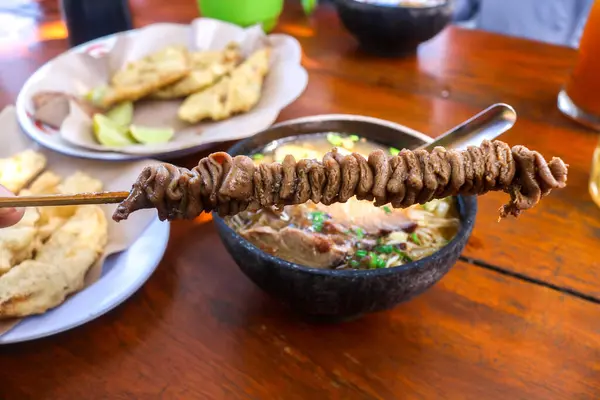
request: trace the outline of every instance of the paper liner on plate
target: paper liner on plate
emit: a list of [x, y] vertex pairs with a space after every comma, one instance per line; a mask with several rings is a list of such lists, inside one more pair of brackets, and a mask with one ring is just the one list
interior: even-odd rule
[[44, 90], [58, 90], [81, 96], [96, 86], [106, 84], [114, 73], [129, 62], [171, 45], [186, 45], [192, 50], [220, 50], [232, 41], [239, 43], [244, 57], [266, 45], [272, 47], [271, 68], [265, 79], [261, 98], [257, 105], [247, 113], [237, 115], [223, 121], [188, 125], [177, 118], [177, 109], [182, 100], [162, 101], [140, 101], [135, 104], [134, 123], [145, 126], [160, 127], [168, 126], [177, 129], [174, 138], [168, 143], [156, 145], [137, 144], [124, 147], [109, 147], [98, 144], [93, 135], [91, 118], [72, 102], [71, 111], [61, 126], [60, 133], [65, 140], [74, 145], [98, 151], [114, 151], [132, 154], [152, 154], [169, 152], [211, 143], [245, 138], [271, 125], [283, 108], [292, 102], [304, 91], [308, 80], [306, 71], [301, 65], [301, 49], [296, 39], [286, 35], [265, 35], [259, 26], [244, 29], [234, 25], [206, 18], [199, 18], [190, 25], [170, 24], [161, 23], [148, 26], [133, 33], [118, 35], [111, 50], [101, 56], [74, 52], [66, 53], [47, 65], [42, 78], [28, 88], [27, 98], [31, 99], [36, 92]]
[[[143, 168], [148, 165], [157, 162], [152, 160], [124, 163], [107, 163], [67, 157], [41, 148], [20, 132], [14, 107], [10, 106], [4, 109], [0, 114], [0, 158], [5, 158], [27, 149], [33, 149], [42, 153], [47, 157], [47, 165], [46, 170], [50, 170], [63, 177], [67, 177], [77, 171], [83, 172], [102, 181], [106, 191], [118, 191], [129, 190]], [[108, 224], [108, 240], [105, 251], [98, 261], [91, 267], [86, 276], [84, 289], [98, 280], [101, 276], [104, 260], [110, 255], [124, 250], [131, 246], [143, 232], [156, 216], [152, 210], [144, 210], [131, 216], [126, 222], [118, 224], [112, 220], [112, 213], [117, 205], [102, 205]], [[20, 319], [0, 321], [0, 335], [7, 332], [18, 323]]]

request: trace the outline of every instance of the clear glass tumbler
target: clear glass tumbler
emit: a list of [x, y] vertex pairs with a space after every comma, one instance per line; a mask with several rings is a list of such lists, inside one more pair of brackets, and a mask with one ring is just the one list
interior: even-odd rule
[[[578, 59], [568, 81], [558, 97], [558, 108], [566, 115], [578, 122], [593, 129], [600, 131], [600, 0], [596, 0], [592, 7], [580, 42]], [[594, 151], [589, 182], [589, 191], [592, 198], [600, 208], [600, 139]]]

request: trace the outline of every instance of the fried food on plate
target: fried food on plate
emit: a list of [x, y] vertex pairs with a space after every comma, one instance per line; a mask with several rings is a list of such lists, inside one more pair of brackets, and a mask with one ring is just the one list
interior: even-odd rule
[[103, 183], [99, 180], [88, 175], [80, 171], [76, 171], [75, 173], [67, 177], [58, 187], [58, 192], [64, 194], [73, 194], [91, 192], [97, 192], [103, 190]]
[[[30, 259], [46, 240], [76, 212], [78, 206], [67, 206], [63, 207], [51, 207], [27, 208], [22, 219], [17, 224], [0, 230], [0, 276], [24, 260]], [[29, 187], [20, 191], [20, 195], [64, 194], [97, 191], [102, 191], [102, 184], [99, 180], [92, 178], [85, 174], [78, 172], [68, 177], [63, 182], [61, 177], [50, 171], [45, 171], [34, 180]]]
[[[103, 188], [103, 183], [99, 180], [88, 175], [78, 170], [63, 180], [59, 175], [51, 171], [44, 171], [30, 184], [28, 188], [24, 189], [19, 194], [26, 195], [63, 194], [69, 194], [91, 192], [101, 191]], [[67, 205], [59, 207], [64, 210], [73, 209]], [[48, 209], [54, 207], [43, 207], [43, 209]], [[69, 217], [74, 213], [71, 211]]]
[[241, 61], [242, 57], [239, 47], [236, 43], [230, 43], [224, 50], [218, 51], [203, 51], [190, 53], [191, 71], [188, 76], [168, 86], [164, 87], [151, 95], [150, 98], [161, 99], [174, 99], [188, 96], [204, 89], [214, 84], [218, 79], [232, 71], [238, 64]]
[[[57, 190], [58, 194], [73, 194], [82, 193], [99, 192], [103, 190], [103, 183], [99, 180], [77, 170], [75, 173], [67, 177], [62, 183], [58, 185]], [[60, 207], [53, 207], [54, 211], [54, 215], [64, 218], [69, 218], [74, 215], [79, 206], [62, 206]]]
[[37, 226], [40, 216], [36, 208], [27, 208], [22, 219], [17, 224], [0, 230], [0, 276], [8, 271], [13, 267], [23, 261], [32, 257], [34, 253], [41, 245], [41, 241], [37, 234], [38, 230]]
[[0, 318], [19, 317], [42, 313], [62, 303], [68, 295], [80, 290], [83, 286], [86, 273], [102, 254], [107, 241], [107, 222], [102, 209], [96, 206], [86, 206], [78, 208], [74, 215], [66, 223], [53, 233], [47, 242], [42, 245], [34, 259], [24, 261], [0, 277]]
[[[97, 206], [76, 206], [72, 207], [51, 207], [27, 208], [21, 221], [10, 227], [0, 230], [0, 318], [19, 317], [43, 312], [62, 303], [67, 296], [83, 287], [85, 275], [102, 254], [107, 243], [108, 227], [104, 212]], [[78, 171], [64, 179], [52, 171], [43, 171], [46, 165], [46, 158], [42, 154], [29, 149], [6, 159], [0, 159], [0, 183], [22, 195], [62, 194], [101, 191], [103, 186], [102, 182]]]
[[190, 96], [183, 102], [178, 111], [178, 115], [181, 120], [191, 123], [195, 123], [207, 119], [218, 121], [239, 113], [247, 112], [258, 103], [260, 98], [264, 79], [269, 70], [270, 48], [266, 47], [255, 52], [246, 60], [231, 72], [230, 76], [225, 76], [213, 86]]
[[[29, 188], [21, 191], [21, 195], [69, 194], [102, 191], [103, 187], [102, 182], [79, 171], [77, 171], [63, 180], [60, 176], [51, 171], [45, 171], [31, 184]], [[37, 224], [38, 230], [38, 235], [42, 241], [47, 238], [60, 226], [75, 213], [77, 206], [62, 206], [58, 207], [40, 207], [38, 210], [40, 216]]]
[[[40, 215], [36, 208], [27, 208], [23, 217], [17, 224], [0, 230], [0, 276], [6, 272], [15, 265], [32, 256], [41, 243], [37, 235]], [[31, 150], [27, 150], [5, 159], [0, 159], [0, 183], [13, 192], [17, 193], [37, 176], [44, 168], [47, 160], [43, 154]]]
[[63, 178], [51, 171], [45, 171], [36, 178], [31, 183], [28, 188], [21, 190], [20, 195], [35, 195], [54, 194], [58, 193], [57, 188]]
[[36, 176], [42, 172], [46, 165], [46, 157], [41, 153], [31, 150], [26, 150], [8, 158], [0, 159], [0, 183], [11, 191], [17, 193], [33, 180]]
[[172, 46], [151, 54], [139, 60], [131, 62], [123, 69], [117, 72], [112, 78], [109, 86], [93, 90], [90, 96], [91, 101], [103, 107], [107, 108], [124, 101], [135, 101], [150, 94], [187, 76], [190, 72], [190, 61], [187, 49], [182, 46]]
[[[64, 218], [58, 215], [60, 212], [60, 207], [41, 207], [36, 210], [40, 217], [36, 223], [36, 235], [40, 242], [46, 239], [61, 225], [65, 222]], [[22, 190], [19, 194], [23, 196], [33, 195], [59, 194], [57, 189], [62, 179], [60, 176], [51, 171], [45, 171], [35, 179], [28, 188]]]
[[79, 261], [86, 265], [84, 273], [94, 263], [103, 251], [107, 241], [107, 221], [103, 211], [99, 206], [80, 206], [69, 220], [49, 237], [48, 241], [39, 249], [35, 258], [38, 261], [50, 263], [63, 263], [72, 264]]

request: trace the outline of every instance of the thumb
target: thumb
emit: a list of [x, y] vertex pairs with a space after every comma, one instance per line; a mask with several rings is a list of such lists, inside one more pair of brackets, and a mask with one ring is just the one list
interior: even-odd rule
[[[10, 208], [0, 208], [0, 228], [8, 227], [13, 225], [20, 221], [23, 216], [24, 210], [20, 209]], [[0, 185], [0, 197], [14, 197], [15, 195], [4, 186]]]

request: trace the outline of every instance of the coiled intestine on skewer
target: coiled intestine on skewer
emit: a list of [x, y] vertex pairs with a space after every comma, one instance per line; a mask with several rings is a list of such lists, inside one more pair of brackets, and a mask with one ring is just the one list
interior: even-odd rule
[[431, 152], [424, 150], [402, 150], [398, 155], [388, 156], [381, 150], [373, 151], [366, 160], [361, 154], [342, 155], [334, 149], [323, 157], [322, 161], [302, 159], [297, 161], [289, 154], [282, 163], [265, 163], [256, 166], [248, 156], [232, 156], [222, 152], [214, 153], [204, 158], [191, 170], [165, 163], [145, 168], [134, 185], [128, 198], [119, 205], [113, 217], [117, 221], [125, 219], [135, 210], [156, 207], [160, 220], [191, 219], [203, 212], [217, 211], [221, 215], [233, 215], [246, 210], [306, 203], [310, 200], [327, 205], [337, 202], [345, 202], [355, 195], [358, 200], [373, 201], [375, 206], [388, 204], [397, 209], [455, 195], [481, 195], [491, 191], [503, 191], [510, 194], [510, 202], [500, 208], [500, 218], [510, 215], [518, 216], [521, 211], [531, 208], [552, 190], [565, 187], [567, 179], [568, 165], [555, 156], [549, 163], [537, 152], [519, 145], [512, 148], [500, 141], [484, 141], [481, 146], [459, 151], [437, 147]]

